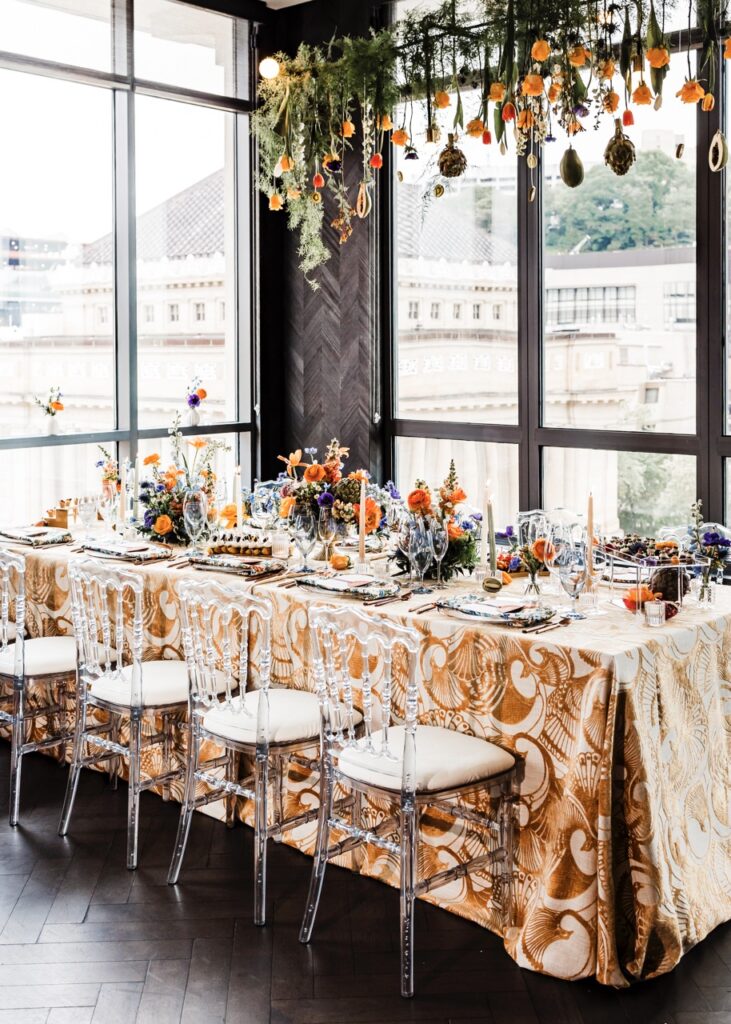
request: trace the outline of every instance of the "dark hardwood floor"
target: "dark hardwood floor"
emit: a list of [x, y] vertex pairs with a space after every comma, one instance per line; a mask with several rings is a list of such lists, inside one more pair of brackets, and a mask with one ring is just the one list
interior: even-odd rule
[[179, 808], [150, 795], [143, 795], [140, 867], [134, 874], [124, 868], [126, 786], [114, 793], [100, 773], [83, 772], [71, 836], [65, 841], [55, 835], [67, 770], [37, 754], [25, 759], [21, 827], [12, 831], [7, 824], [8, 743], [0, 741], [0, 1024], [125, 1024], [131, 1022], [206, 1024], [223, 1021], [245, 1024], [389, 1024], [404, 1021], [470, 1022], [484, 1024], [731, 1024], [731, 925], [724, 926], [688, 954], [672, 974], [619, 993], [591, 982], [565, 983], [521, 970], [508, 958], [494, 934], [420, 903], [417, 918], [417, 997], [408, 1002], [398, 996], [397, 891], [336, 868], [329, 871], [313, 945], [301, 947], [297, 937], [310, 866], [310, 860], [286, 847], [271, 846], [269, 924], [261, 930], [251, 923], [251, 830], [241, 827], [231, 831], [210, 818], [196, 815], [180, 886], [171, 889], [165, 882]]

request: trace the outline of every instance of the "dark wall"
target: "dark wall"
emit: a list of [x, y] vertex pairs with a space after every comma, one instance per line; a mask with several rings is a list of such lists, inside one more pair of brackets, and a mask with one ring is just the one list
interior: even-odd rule
[[[259, 211], [261, 253], [260, 288], [261, 360], [261, 476], [267, 476], [276, 470], [276, 454], [311, 445], [322, 454], [328, 441], [335, 436], [351, 448], [350, 466], [378, 467], [380, 432], [373, 424], [372, 380], [377, 376], [377, 326], [371, 312], [374, 302], [375, 211], [365, 221], [358, 221], [348, 242], [340, 247], [336, 231], [328, 227], [326, 237], [331, 259], [314, 274], [320, 288], [313, 291], [298, 268], [297, 238], [286, 229], [285, 216], [268, 212], [265, 198], [261, 196]], [[280, 50], [293, 54], [301, 40], [315, 45], [329, 40], [335, 35], [368, 33], [373, 5], [361, 0], [316, 0], [277, 13], [262, 31], [260, 52]], [[358, 158], [354, 153], [346, 164], [346, 177], [354, 204], [360, 179]], [[326, 195], [325, 222], [329, 226], [335, 211]]]

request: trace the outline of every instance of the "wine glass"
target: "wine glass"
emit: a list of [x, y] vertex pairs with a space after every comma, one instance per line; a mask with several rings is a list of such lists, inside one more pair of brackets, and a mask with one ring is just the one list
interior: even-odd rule
[[316, 538], [316, 526], [314, 517], [311, 511], [296, 511], [293, 517], [294, 540], [302, 558], [302, 564], [301, 569], [304, 571], [310, 571], [307, 561], [307, 557], [312, 550], [314, 546]]
[[109, 491], [103, 494], [98, 504], [98, 510], [106, 527], [106, 532], [111, 534], [114, 530], [115, 525], [117, 521], [119, 509], [119, 496], [115, 492]]
[[543, 560], [552, 582], [553, 592], [560, 594], [559, 566], [555, 563], [559, 545], [570, 541], [570, 530], [559, 523], [548, 521], [545, 537], [546, 541]]
[[573, 620], [584, 619], [585, 615], [579, 612], [576, 606], [578, 597], [586, 584], [588, 576], [588, 568], [585, 546], [576, 544], [565, 543], [558, 547], [556, 558], [559, 568], [559, 576], [562, 587], [571, 600], [571, 610], [566, 613], [566, 617]]
[[318, 536], [320, 540], [325, 546], [325, 557], [329, 562], [332, 552], [332, 543], [336, 535], [337, 529], [337, 523], [332, 513], [331, 509], [323, 507], [319, 510], [318, 521]]
[[207, 524], [208, 518], [208, 502], [205, 492], [201, 489], [190, 489], [185, 492], [183, 503], [183, 517], [188, 535], [193, 543], [193, 551], [199, 550], [198, 541]]
[[430, 525], [428, 537], [431, 545], [432, 555], [437, 567], [437, 574], [436, 589], [444, 589], [445, 585], [441, 581], [441, 567], [442, 561], [446, 554], [449, 542], [448, 530], [445, 524], [435, 519]]
[[404, 516], [401, 520], [398, 530], [398, 548], [406, 558], [410, 567], [409, 586], [413, 585], [414, 579], [413, 566], [410, 555], [412, 540], [412, 535], [416, 527], [416, 522], [412, 516]]
[[257, 526], [263, 530], [269, 530], [274, 526], [278, 513], [274, 496], [272, 489], [267, 487], [257, 487], [251, 495], [251, 508], [252, 518]]
[[433, 552], [428, 529], [422, 522], [416, 522], [412, 528], [409, 549], [409, 557], [412, 567], [412, 576], [417, 575], [417, 585], [412, 589], [415, 594], [431, 593], [430, 589], [424, 586], [424, 575], [432, 563], [433, 559]]
[[85, 541], [91, 540], [91, 529], [97, 518], [99, 503], [100, 500], [98, 496], [83, 496], [78, 499], [78, 512], [80, 521], [85, 530]]

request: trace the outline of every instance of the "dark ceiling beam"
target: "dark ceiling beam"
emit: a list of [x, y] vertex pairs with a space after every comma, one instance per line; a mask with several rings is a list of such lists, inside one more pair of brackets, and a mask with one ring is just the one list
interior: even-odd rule
[[275, 13], [268, 8], [263, 0], [178, 0], [191, 6], [207, 9], [219, 13], [232, 16], [236, 16], [261, 23], [269, 23]]

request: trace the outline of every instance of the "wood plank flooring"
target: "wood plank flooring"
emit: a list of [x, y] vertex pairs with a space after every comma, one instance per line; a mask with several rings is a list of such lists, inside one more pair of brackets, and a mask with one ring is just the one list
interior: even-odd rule
[[179, 808], [147, 793], [142, 798], [140, 869], [133, 874], [124, 869], [126, 786], [112, 792], [101, 773], [83, 772], [70, 838], [62, 840], [55, 833], [67, 770], [40, 754], [25, 758], [20, 828], [7, 826], [8, 744], [0, 741], [0, 1024], [216, 1024], [394, 1024], [406, 1021], [495, 1024], [731, 1024], [731, 924], [721, 928], [688, 954], [672, 974], [619, 993], [591, 982], [565, 983], [522, 970], [509, 959], [495, 935], [447, 913], [420, 903], [417, 916], [417, 997], [407, 1002], [398, 996], [398, 894], [386, 886], [331, 867], [312, 945], [303, 948], [297, 938], [311, 861], [290, 848], [272, 845], [269, 864], [269, 924], [261, 930], [251, 924], [251, 830], [241, 827], [229, 832], [221, 823], [196, 814], [180, 886], [169, 888], [165, 882]]

